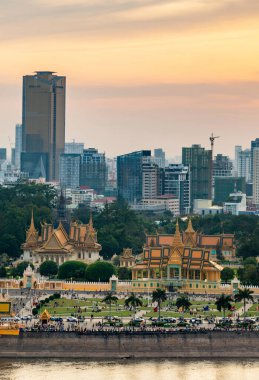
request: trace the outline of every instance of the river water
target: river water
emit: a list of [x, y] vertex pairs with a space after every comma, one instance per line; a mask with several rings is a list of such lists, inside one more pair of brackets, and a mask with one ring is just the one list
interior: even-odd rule
[[53, 360], [25, 360], [15, 361], [0, 359], [0, 380], [89, 380], [191, 380], [255, 380], [259, 379], [259, 360], [203, 360], [199, 361], [195, 360], [165, 360], [135, 361], [131, 360], [91, 361], [77, 361], [73, 360], [69, 361]]

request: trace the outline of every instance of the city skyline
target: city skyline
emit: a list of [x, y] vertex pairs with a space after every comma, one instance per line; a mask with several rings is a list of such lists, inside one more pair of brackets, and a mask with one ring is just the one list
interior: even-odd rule
[[8, 135], [14, 143], [15, 124], [22, 122], [22, 76], [38, 70], [53, 70], [67, 77], [67, 90], [66, 141], [84, 141], [86, 146], [94, 146], [110, 157], [138, 150], [162, 147], [170, 158], [180, 155], [181, 147], [198, 143], [208, 149], [211, 131], [222, 137], [216, 143], [215, 152], [234, 156], [234, 145], [240, 145], [249, 148], [251, 140], [256, 139], [259, 118], [258, 95], [259, 72], [257, 65], [259, 32], [258, 28], [259, 4], [255, 1], [206, 1], [160, 1], [144, 0], [140, 2], [113, 1], [108, 3], [101, 0], [95, 2], [60, 0], [53, 4], [49, 1], [19, 2], [15, 0], [0, 6], [3, 17], [0, 28], [3, 59], [0, 64], [1, 103], [3, 107], [0, 117], [0, 129], [2, 145], [10, 148]]

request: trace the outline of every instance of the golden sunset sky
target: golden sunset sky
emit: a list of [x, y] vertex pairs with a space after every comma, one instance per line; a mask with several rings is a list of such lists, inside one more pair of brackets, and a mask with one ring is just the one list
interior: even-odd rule
[[67, 77], [67, 112], [66, 135], [67, 142], [74, 138], [88, 146], [95, 147], [111, 156], [136, 150], [163, 147], [169, 157], [180, 155], [181, 147], [197, 143], [209, 148], [209, 135], [213, 132], [222, 137], [217, 141], [216, 152], [233, 156], [234, 144], [241, 144], [247, 148], [252, 138], [259, 137], [259, 0], [251, 0], [94, 0], [0, 0], [0, 49], [1, 53], [0, 68], [0, 122], [1, 146], [9, 146], [8, 135], [14, 142], [14, 128], [16, 123], [21, 122], [22, 92], [22, 76], [38, 70], [52, 70]]

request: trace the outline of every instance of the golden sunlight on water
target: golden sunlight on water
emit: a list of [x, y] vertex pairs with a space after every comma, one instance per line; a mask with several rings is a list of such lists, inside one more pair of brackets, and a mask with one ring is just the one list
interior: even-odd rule
[[82, 361], [70, 361], [28, 360], [22, 361], [0, 360], [0, 380], [7, 380], [79, 380], [83, 379], [102, 380], [187, 380], [254, 380], [259, 379], [259, 361], [248, 360], [210, 361], [195, 361], [191, 360], [163, 361], [90, 361], [86, 362]]

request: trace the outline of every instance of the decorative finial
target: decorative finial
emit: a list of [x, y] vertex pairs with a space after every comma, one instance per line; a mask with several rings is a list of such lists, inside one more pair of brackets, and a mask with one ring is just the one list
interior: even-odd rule
[[185, 232], [192, 233], [194, 233], [195, 232], [193, 228], [191, 218], [189, 218], [188, 223], [188, 224], [187, 228]]
[[29, 231], [31, 231], [29, 232], [36, 231], [34, 221], [34, 214], [33, 209], [32, 207], [31, 220]]
[[89, 226], [90, 229], [93, 230], [93, 224], [92, 211], [90, 211]]
[[182, 238], [181, 235], [180, 231], [178, 218], [177, 217], [176, 225], [175, 234], [173, 240], [173, 244], [172, 242], [173, 247], [179, 247], [183, 246]]

